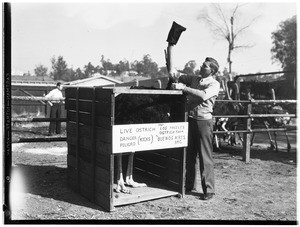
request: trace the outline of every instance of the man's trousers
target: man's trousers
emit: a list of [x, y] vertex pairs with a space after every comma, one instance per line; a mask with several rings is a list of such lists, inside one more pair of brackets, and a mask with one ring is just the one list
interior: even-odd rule
[[[50, 114], [50, 118], [60, 118], [61, 116], [61, 104], [57, 103], [53, 103], [53, 106], [51, 106]], [[54, 134], [55, 131], [57, 135], [61, 133], [61, 122], [59, 121], [51, 121], [49, 127], [49, 134]]]
[[[189, 118], [189, 136], [187, 152], [186, 179], [186, 190], [197, 190], [197, 176], [196, 172], [198, 163], [200, 170], [201, 182], [203, 193], [215, 193], [214, 165], [212, 154], [213, 148], [213, 120], [196, 120], [192, 118]], [[200, 158], [197, 161], [197, 155]]]

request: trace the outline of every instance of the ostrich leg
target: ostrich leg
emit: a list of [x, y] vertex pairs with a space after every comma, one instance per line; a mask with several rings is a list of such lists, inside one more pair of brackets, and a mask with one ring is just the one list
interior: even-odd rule
[[[270, 148], [271, 150], [275, 150], [276, 148], [276, 147], [273, 140], [272, 141], [271, 135], [269, 131], [267, 131], [268, 136], [270, 141]], [[267, 130], [269, 129], [268, 124], [265, 120], [264, 123], [264, 124]]]
[[[220, 150], [219, 139], [217, 134], [214, 135], [215, 141], [215, 146], [217, 150]], [[217, 129], [216, 131], [218, 131]]]
[[287, 142], [287, 152], [290, 153], [291, 147], [289, 139], [287, 133], [286, 129], [285, 131], [284, 131]]
[[126, 185], [136, 188], [137, 187], [146, 187], [148, 186], [144, 183], [139, 183], [134, 181], [133, 178], [133, 164], [134, 152], [132, 152], [131, 154], [130, 152], [128, 163], [126, 177]]
[[126, 188], [123, 176], [122, 163], [122, 154], [117, 154], [117, 175], [118, 173], [117, 178], [117, 188], [114, 190], [118, 193], [122, 192], [123, 193], [127, 194], [131, 194], [131, 191], [130, 190]]
[[275, 146], [276, 152], [278, 152], [278, 148], [277, 139], [277, 134], [275, 130], [274, 135]]

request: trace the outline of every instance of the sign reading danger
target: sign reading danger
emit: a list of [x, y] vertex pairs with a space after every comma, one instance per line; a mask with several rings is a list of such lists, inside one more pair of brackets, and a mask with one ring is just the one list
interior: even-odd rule
[[133, 152], [140, 151], [150, 150], [171, 148], [186, 147], [188, 143], [188, 122], [178, 122], [174, 123], [161, 123], [141, 124], [119, 125], [113, 125], [113, 153]]

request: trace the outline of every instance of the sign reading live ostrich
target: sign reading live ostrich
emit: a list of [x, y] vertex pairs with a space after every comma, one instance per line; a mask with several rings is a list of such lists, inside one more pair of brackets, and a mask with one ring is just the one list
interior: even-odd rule
[[113, 153], [133, 152], [140, 151], [150, 150], [171, 148], [186, 147], [188, 143], [188, 122], [175, 122], [173, 123], [161, 123], [139, 124], [117, 125], [113, 125]]

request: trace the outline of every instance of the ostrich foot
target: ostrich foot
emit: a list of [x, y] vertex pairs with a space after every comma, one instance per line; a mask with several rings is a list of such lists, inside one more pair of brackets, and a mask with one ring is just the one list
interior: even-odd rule
[[132, 180], [128, 180], [130, 181], [126, 181], [126, 185], [134, 188], [142, 187], [146, 187], [148, 186], [144, 183], [139, 183]]
[[118, 183], [116, 188], [114, 190], [115, 192], [120, 193], [128, 194], [132, 194], [130, 190], [125, 187], [124, 183]]

